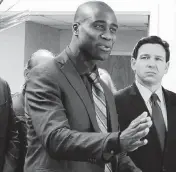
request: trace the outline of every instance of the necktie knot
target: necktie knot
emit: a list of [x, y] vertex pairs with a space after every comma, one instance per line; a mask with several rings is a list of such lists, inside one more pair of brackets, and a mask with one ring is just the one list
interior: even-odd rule
[[158, 99], [159, 101], [159, 98], [157, 94], [155, 93], [154, 92], [151, 96], [151, 102], [156, 103], [157, 101]]
[[91, 72], [93, 73], [88, 74], [88, 79], [89, 77], [91, 81], [95, 83], [97, 82], [98, 76], [95, 72]]

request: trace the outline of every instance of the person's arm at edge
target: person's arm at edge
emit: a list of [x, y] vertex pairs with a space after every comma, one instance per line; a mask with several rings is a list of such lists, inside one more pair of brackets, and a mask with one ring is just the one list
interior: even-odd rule
[[14, 172], [17, 166], [19, 157], [19, 151], [20, 147], [19, 143], [18, 132], [16, 124], [16, 120], [17, 120], [14, 114], [12, 103], [11, 94], [10, 88], [7, 82], [6, 81], [7, 98], [7, 105], [9, 109], [8, 110], [9, 114], [8, 119], [8, 123], [7, 140], [7, 147], [5, 155], [5, 161], [3, 169], [3, 172]]

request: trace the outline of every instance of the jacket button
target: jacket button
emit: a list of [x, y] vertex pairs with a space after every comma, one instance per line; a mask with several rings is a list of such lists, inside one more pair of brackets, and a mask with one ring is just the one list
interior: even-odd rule
[[166, 172], [166, 170], [164, 166], [162, 168], [162, 172]]
[[114, 155], [114, 151], [112, 150], [109, 152], [113, 155]]

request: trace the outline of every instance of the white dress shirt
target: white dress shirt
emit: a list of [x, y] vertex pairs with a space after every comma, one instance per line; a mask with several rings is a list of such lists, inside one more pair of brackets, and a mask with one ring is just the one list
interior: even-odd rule
[[[150, 113], [150, 115], [152, 115], [152, 111], [151, 102], [150, 98], [153, 93], [147, 88], [142, 85], [136, 80], [135, 82], [138, 89], [142, 97], [143, 98], [146, 105]], [[159, 99], [160, 100], [157, 100], [158, 103], [161, 109], [163, 115], [164, 121], [166, 127], [166, 131], [168, 129], [167, 122], [167, 112], [166, 108], [165, 99], [163, 93], [161, 85], [155, 92], [157, 95]]]

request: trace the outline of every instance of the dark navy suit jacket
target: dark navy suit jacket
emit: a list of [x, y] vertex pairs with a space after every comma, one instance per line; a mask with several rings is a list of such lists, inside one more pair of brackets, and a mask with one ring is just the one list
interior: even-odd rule
[[[175, 158], [176, 154], [176, 94], [163, 88], [164, 98], [165, 98], [168, 122], [168, 131], [166, 135], [165, 146], [164, 152], [161, 150], [158, 137], [156, 131], [156, 129], [153, 124], [149, 133], [146, 137], [148, 140], [148, 144], [138, 149], [133, 152], [129, 153], [129, 155], [137, 167], [138, 167], [144, 172], [172, 172], [176, 171], [176, 162]], [[115, 99], [117, 110], [118, 115], [119, 113], [119, 121], [121, 130], [125, 129], [130, 123], [134, 119], [145, 111], [149, 112], [141, 95], [135, 83], [134, 84], [124, 89], [117, 92]]]

